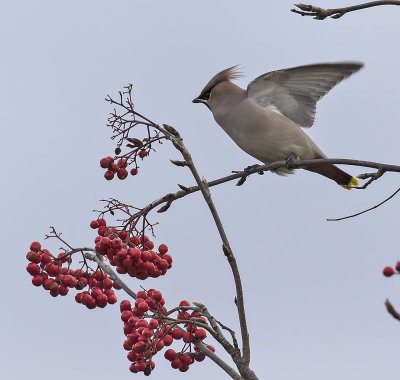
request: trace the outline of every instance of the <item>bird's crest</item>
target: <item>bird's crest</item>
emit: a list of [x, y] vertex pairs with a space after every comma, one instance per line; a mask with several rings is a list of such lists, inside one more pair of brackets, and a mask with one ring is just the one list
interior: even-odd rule
[[207, 84], [202, 91], [200, 95], [201, 96], [202, 96], [213, 89], [216, 85], [224, 81], [228, 81], [237, 79], [241, 77], [242, 77], [242, 73], [238, 70], [238, 65], [236, 65], [229, 68], [223, 70], [216, 74]]

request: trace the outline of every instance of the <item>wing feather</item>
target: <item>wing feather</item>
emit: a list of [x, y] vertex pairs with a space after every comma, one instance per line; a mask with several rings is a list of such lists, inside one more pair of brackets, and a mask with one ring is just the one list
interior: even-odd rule
[[359, 70], [363, 65], [357, 62], [346, 62], [348, 63], [320, 64], [302, 66], [281, 70], [273, 71], [262, 75], [250, 82], [247, 88], [247, 95], [264, 108], [279, 112], [301, 126], [307, 128], [312, 126], [316, 111], [316, 103], [336, 85], [343, 80]]

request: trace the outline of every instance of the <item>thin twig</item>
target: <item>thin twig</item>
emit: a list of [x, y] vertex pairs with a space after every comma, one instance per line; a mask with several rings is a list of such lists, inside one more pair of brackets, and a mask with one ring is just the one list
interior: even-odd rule
[[335, 19], [337, 19], [341, 17], [347, 13], [359, 10], [373, 7], [377, 6], [388, 5], [400, 5], [400, 1], [374, 1], [366, 3], [347, 7], [332, 9], [325, 9], [311, 5], [304, 4], [300, 3], [294, 5], [301, 10], [291, 9], [292, 12], [299, 14], [302, 16], [313, 16], [314, 19], [319, 20], [323, 20], [328, 17]]
[[342, 220], [347, 219], [358, 216], [365, 213], [377, 208], [385, 203], [395, 196], [400, 190], [400, 188], [399, 187], [396, 191], [383, 201], [376, 205], [372, 207], [352, 215], [347, 216], [339, 218], [332, 218], [326, 220], [328, 221], [338, 221]]
[[[225, 329], [230, 332], [233, 342], [233, 348], [228, 341], [229, 345], [229, 349], [232, 351], [230, 352], [227, 350], [231, 355], [237, 354], [240, 355], [240, 350], [235, 336], [235, 332], [231, 329], [222, 324], [221, 322], [217, 321], [213, 315], [211, 315], [205, 305], [198, 302], [193, 302], [193, 304], [197, 306], [202, 314], [209, 320], [211, 326], [214, 330], [214, 331], [225, 339], [224, 335], [223, 334], [218, 325], [218, 324], [224, 329]], [[233, 351], [236, 350], [236, 353]]]
[[396, 310], [388, 299], [386, 299], [385, 304], [387, 310], [393, 317], [394, 318], [400, 321], [400, 313], [396, 311]]
[[357, 176], [357, 178], [365, 180], [365, 179], [369, 178], [369, 180], [361, 186], [357, 187], [359, 186], [355, 187], [358, 189], [365, 189], [374, 181], [375, 181], [384, 175], [386, 171], [382, 169], [378, 169], [378, 171], [374, 173], [364, 173]]

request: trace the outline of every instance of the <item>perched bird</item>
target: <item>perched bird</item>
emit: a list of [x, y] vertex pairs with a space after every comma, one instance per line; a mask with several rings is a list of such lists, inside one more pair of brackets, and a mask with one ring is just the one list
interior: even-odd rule
[[[337, 84], [357, 71], [362, 67], [362, 63], [350, 62], [341, 63], [309, 65], [274, 71], [262, 75], [250, 82], [245, 90], [230, 82], [241, 76], [235, 65], [218, 73], [208, 82], [198, 97], [193, 100], [194, 103], [204, 103], [211, 111], [215, 120], [240, 148], [255, 158], [265, 163], [295, 158], [301, 160], [319, 159], [327, 157], [303, 130], [312, 126], [316, 110], [316, 103]], [[303, 168], [318, 173], [334, 181], [343, 187], [358, 185], [358, 180], [332, 164], [320, 164]], [[294, 172], [287, 168], [278, 168], [275, 172], [283, 176]]]

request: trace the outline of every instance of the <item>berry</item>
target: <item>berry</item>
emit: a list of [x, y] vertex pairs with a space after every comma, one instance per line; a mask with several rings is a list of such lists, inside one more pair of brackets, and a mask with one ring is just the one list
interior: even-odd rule
[[102, 158], [100, 161], [100, 166], [103, 168], [107, 168], [109, 164], [109, 163], [113, 162], [113, 157], [109, 156], [105, 158]]
[[400, 272], [400, 261], [398, 261], [395, 267], [396, 271], [399, 272]]
[[68, 294], [69, 290], [69, 288], [67, 286], [63, 285], [62, 284], [59, 288], [59, 294], [62, 296], [64, 296]]
[[147, 249], [151, 249], [150, 250], [154, 248], [154, 244], [153, 242], [149, 240], [150, 241], [146, 241], [144, 245]]
[[171, 365], [172, 368], [178, 369], [181, 365], [181, 361], [179, 357], [176, 357], [176, 358], [172, 360]]
[[188, 301], [184, 300], [180, 302], [179, 305], [180, 306], [190, 306], [190, 302]]
[[130, 174], [133, 176], [137, 175], [138, 173], [138, 169], [137, 168], [133, 168], [130, 170]]
[[155, 319], [151, 319], [149, 322], [148, 327], [151, 329], [155, 329], [159, 326], [159, 322]]
[[137, 319], [136, 323], [135, 324], [136, 329], [139, 329], [141, 327], [147, 327], [148, 325], [147, 321], [144, 319]]
[[395, 272], [393, 268], [388, 266], [383, 269], [383, 275], [387, 277], [391, 277]]
[[194, 338], [193, 340], [193, 335], [189, 332], [185, 332], [187, 333], [184, 333], [183, 337], [183, 341], [186, 343], [190, 343], [193, 342]]
[[122, 167], [118, 169], [117, 173], [117, 177], [122, 180], [126, 178], [127, 178], [128, 174], [129, 174], [127, 170], [123, 167]]
[[104, 175], [104, 176], [106, 179], [107, 180], [112, 180], [114, 176], [114, 172], [110, 170], [107, 170]]
[[168, 252], [168, 248], [167, 245], [163, 244], [161, 244], [158, 249], [158, 250], [161, 256], [162, 255], [163, 255]]
[[210, 351], [215, 352], [215, 350], [214, 346], [210, 345], [207, 345], [207, 347]]
[[170, 335], [166, 335], [165, 337], [164, 335], [163, 342], [165, 346], [169, 346], [171, 345], [173, 341], [173, 337]]
[[181, 372], [185, 372], [189, 369], [189, 365], [183, 364], [179, 367], [179, 371]]
[[105, 219], [98, 219], [97, 222], [99, 226], [100, 227], [104, 227], [106, 226], [106, 222]]
[[42, 276], [38, 274], [32, 277], [32, 284], [35, 286], [40, 286], [43, 284], [43, 280], [44, 281]]
[[31, 274], [33, 276], [38, 275], [40, 272], [40, 267], [36, 264], [31, 262], [31, 263], [28, 264], [26, 268], [29, 274]]
[[172, 333], [171, 334], [173, 339], [179, 340], [180, 339], [183, 337], [184, 333], [180, 328], [175, 328], [176, 329], [172, 330]]
[[139, 312], [144, 313], [148, 311], [149, 309], [149, 307], [147, 303], [145, 302], [141, 302], [137, 307], [139, 311]]
[[153, 331], [151, 329], [147, 328], [146, 328], [142, 331], [142, 335], [147, 338], [149, 338], [153, 335]]
[[142, 159], [148, 155], [148, 152], [144, 150], [140, 150], [138, 154], [141, 159], [142, 157]]
[[189, 365], [193, 363], [191, 356], [187, 354], [184, 354], [181, 359], [182, 363], [186, 365]]
[[117, 166], [120, 168], [126, 168], [128, 164], [127, 161], [128, 160], [123, 159], [119, 159], [117, 162]]
[[165, 351], [164, 356], [167, 360], [172, 361], [177, 357], [177, 353], [172, 349], [169, 349]]
[[96, 229], [100, 226], [99, 225], [97, 220], [94, 220], [90, 222], [90, 226], [92, 229]]
[[137, 361], [135, 364], [135, 369], [139, 372], [144, 371], [146, 369], [146, 365], [145, 361], [141, 360], [143, 361]]
[[160, 292], [156, 290], [152, 292], [151, 296], [156, 302], [160, 302], [162, 298], [162, 296], [161, 292]]
[[197, 329], [195, 333], [195, 338], [201, 340], [205, 339], [207, 335], [205, 330], [203, 329]]
[[197, 357], [196, 355], [194, 359], [199, 362], [203, 361], [205, 359], [205, 355], [198, 355]]
[[40, 254], [38, 252], [34, 251], [29, 251], [26, 256], [27, 259], [32, 262], [38, 264], [36, 263], [40, 263]]
[[30, 246], [30, 250], [33, 251], [37, 252], [41, 250], [41, 244], [39, 242], [35, 241], [36, 242], [32, 242]]
[[121, 315], [121, 319], [123, 322], [127, 322], [132, 315], [133, 315], [131, 311], [129, 310], [126, 310], [122, 311]]

